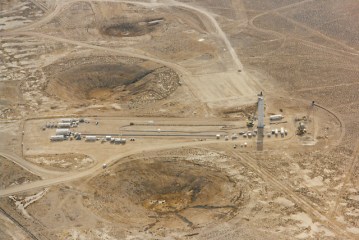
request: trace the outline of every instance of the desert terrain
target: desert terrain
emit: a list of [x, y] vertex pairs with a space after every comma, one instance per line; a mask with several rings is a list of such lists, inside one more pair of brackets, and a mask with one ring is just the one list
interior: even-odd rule
[[[0, 239], [194, 239], [359, 239], [359, 2], [355, 0], [35, 0], [2, 0], [0, 7]], [[264, 126], [261, 126], [261, 107], [264, 100]]]

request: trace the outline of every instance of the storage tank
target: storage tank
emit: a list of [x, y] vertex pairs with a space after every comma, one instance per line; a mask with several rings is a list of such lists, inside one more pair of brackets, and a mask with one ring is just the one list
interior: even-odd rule
[[70, 130], [65, 128], [59, 128], [61, 129], [56, 129], [56, 135], [62, 135], [67, 136], [71, 134]]
[[65, 136], [63, 135], [53, 135], [55, 136], [51, 136], [50, 139], [52, 141], [61, 141], [65, 140]]
[[276, 115], [270, 115], [270, 120], [273, 121], [280, 120], [284, 118], [282, 115], [278, 114]]
[[91, 141], [92, 142], [97, 140], [97, 137], [95, 136], [86, 136], [85, 139], [87, 141]]

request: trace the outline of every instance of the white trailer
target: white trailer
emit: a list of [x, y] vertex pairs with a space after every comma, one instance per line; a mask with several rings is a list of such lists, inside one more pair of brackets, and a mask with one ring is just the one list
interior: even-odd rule
[[71, 134], [71, 131], [69, 129], [65, 128], [59, 128], [61, 129], [56, 129], [56, 135], [62, 135], [67, 136]]
[[60, 122], [57, 124], [57, 128], [69, 128], [73, 125], [69, 122]]
[[107, 136], [105, 137], [106, 141], [111, 141], [112, 137], [113, 136]]
[[270, 121], [276, 121], [280, 120], [284, 118], [282, 115], [278, 114], [276, 115], [270, 115]]
[[125, 144], [126, 143], [126, 139], [124, 138], [115, 138], [114, 141], [115, 144]]
[[86, 136], [85, 139], [85, 141], [92, 142], [97, 141], [97, 137], [95, 136]]
[[69, 118], [64, 118], [59, 120], [61, 121], [59, 122], [66, 123], [71, 123], [75, 121], [75, 119]]
[[285, 132], [283, 127], [281, 127], [280, 132], [281, 135], [284, 136]]
[[158, 24], [164, 20], [162, 19], [156, 19], [158, 20], [154, 20], [147, 22], [148, 23], [146, 24], [150, 26]]
[[278, 133], [278, 129], [275, 129], [275, 134], [277, 137]]
[[53, 135], [55, 136], [51, 136], [50, 139], [52, 141], [62, 141], [66, 139], [64, 135]]

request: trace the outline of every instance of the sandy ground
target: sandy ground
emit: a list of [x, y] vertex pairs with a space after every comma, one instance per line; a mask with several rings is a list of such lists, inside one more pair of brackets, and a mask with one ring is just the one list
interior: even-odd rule
[[[0, 239], [359, 239], [358, 139], [359, 135], [358, 46], [358, 3], [354, 0], [339, 1], [286, 0], [280, 1], [240, 0], [102, 1], [10, 0], [0, 4], [0, 163], [0, 229]], [[50, 138], [56, 130], [45, 126], [60, 122], [65, 117], [86, 120], [70, 130], [83, 136], [78, 141], [73, 134], [63, 141], [51, 143]], [[261, 92], [265, 95], [265, 125], [262, 135], [251, 137], [257, 129], [257, 95]], [[105, 137], [126, 138], [126, 144], [114, 144]], [[295, 134], [300, 122], [305, 124], [306, 132], [302, 137]], [[281, 114], [285, 117], [277, 122], [270, 122], [268, 115]], [[254, 118], [254, 128], [246, 127], [247, 118]], [[94, 134], [98, 139], [91, 143], [84, 138]], [[288, 134], [271, 134], [282, 127]]]

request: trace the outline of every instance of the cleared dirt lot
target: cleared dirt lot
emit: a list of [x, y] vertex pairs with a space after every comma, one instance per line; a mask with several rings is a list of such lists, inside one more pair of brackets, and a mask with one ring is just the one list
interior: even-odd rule
[[[337, 1], [307, 0], [251, 0], [103, 1], [7, 0], [0, 4], [0, 162], [1, 171], [0, 210], [0, 235], [7, 239], [358, 239], [359, 232], [358, 140], [359, 136], [358, 43], [358, 2], [354, 0]], [[74, 134], [59, 142], [49, 142], [56, 129], [45, 125], [59, 123], [62, 118], [85, 118], [84, 122], [70, 129]], [[253, 137], [257, 128], [257, 95], [261, 92], [265, 95], [265, 117], [264, 138]], [[300, 122], [305, 123], [306, 133], [298, 137], [295, 132]], [[281, 113], [284, 117], [280, 122], [270, 122], [268, 116]], [[126, 138], [126, 144], [105, 140], [110, 134], [112, 138]], [[254, 129], [246, 126], [248, 117], [254, 118]], [[97, 135], [95, 142], [85, 141], [88, 135]], [[271, 134], [282, 129], [288, 134]], [[75, 133], [81, 133], [83, 137], [76, 141]]]

